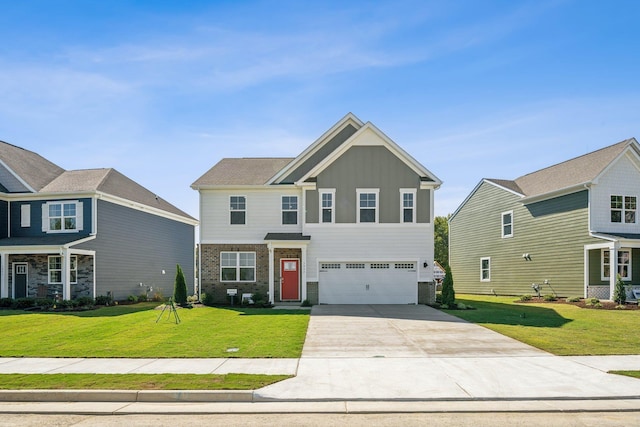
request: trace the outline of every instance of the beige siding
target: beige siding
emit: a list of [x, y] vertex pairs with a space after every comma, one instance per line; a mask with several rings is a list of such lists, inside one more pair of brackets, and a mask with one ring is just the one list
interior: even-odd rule
[[[531, 284], [549, 280], [553, 289], [560, 295], [582, 295], [584, 287], [584, 245], [599, 241], [589, 236], [588, 223], [588, 194], [586, 190], [581, 192], [525, 206], [520, 203], [517, 195], [484, 182], [450, 221], [450, 259], [456, 292], [489, 294], [493, 292], [510, 295], [532, 294]], [[501, 213], [513, 210], [513, 237], [501, 238]], [[491, 279], [487, 282], [480, 281], [480, 261], [482, 257], [491, 257]], [[553, 293], [549, 287], [543, 287], [542, 294]], [[530, 254], [531, 261], [524, 260], [523, 254]]]

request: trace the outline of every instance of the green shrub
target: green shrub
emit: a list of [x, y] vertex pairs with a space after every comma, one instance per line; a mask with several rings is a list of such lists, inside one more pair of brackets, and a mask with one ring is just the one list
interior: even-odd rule
[[302, 300], [301, 306], [304, 307], [310, 307], [312, 306], [311, 302], [307, 299], [306, 298], [303, 302]]
[[137, 303], [138, 301], [138, 297], [135, 295], [129, 295], [126, 300], [132, 303]]
[[86, 297], [80, 297], [75, 300], [74, 300], [77, 305], [77, 306], [90, 307], [94, 306], [95, 302], [94, 298], [84, 296]]
[[70, 309], [74, 307], [74, 302], [71, 300], [61, 300], [55, 304], [55, 308], [60, 309]]
[[113, 302], [111, 297], [110, 296], [100, 295], [95, 298], [95, 304], [98, 305], [108, 306], [112, 304]]
[[198, 300], [198, 296], [196, 295], [190, 295], [192, 296], [188, 296], [187, 301], [189, 303], [196, 303]]
[[456, 306], [457, 309], [462, 310], [466, 310], [467, 308], [467, 306], [463, 303], [457, 303]]
[[31, 308], [35, 306], [35, 299], [31, 298], [19, 298], [14, 300], [13, 301], [12, 308], [17, 309], [24, 309]]
[[439, 306], [441, 307], [439, 308], [444, 309], [449, 309], [449, 305], [445, 304], [443, 304]]
[[587, 306], [593, 306], [597, 304], [600, 304], [600, 300], [597, 298], [591, 298], [587, 300], [586, 303]]
[[253, 299], [255, 305], [260, 306], [258, 305], [263, 305], [268, 303], [267, 295], [263, 293], [258, 291], [259, 292], [254, 292], [253, 295], [252, 299]]
[[138, 295], [138, 302], [145, 302], [149, 299], [148, 298], [146, 294], [147, 293], [143, 293], [143, 294]]
[[41, 307], [46, 309], [52, 307], [55, 303], [53, 299], [45, 298], [37, 298], [35, 301], [34, 305], [38, 307]]
[[566, 299], [566, 303], [567, 302], [571, 303], [580, 302], [581, 298], [579, 297], [570, 297]]
[[616, 305], [616, 307], [615, 308], [619, 310], [623, 310], [626, 309], [626, 305]]
[[179, 264], [176, 267], [176, 272], [174, 288], [174, 302], [180, 305], [187, 305], [187, 287], [185, 277], [183, 272]]
[[557, 301], [556, 295], [548, 294], [543, 296], [543, 301], [544, 301], [548, 302]]
[[215, 304], [215, 299], [213, 295], [213, 293], [202, 293], [201, 296], [201, 300], [204, 305], [209, 306], [214, 306]]
[[0, 299], [0, 307], [3, 308], [11, 308], [13, 305], [13, 299], [11, 298], [4, 298]]
[[161, 302], [164, 301], [164, 297], [162, 291], [157, 291], [154, 293], [153, 300], [153, 301], [157, 302]]
[[618, 273], [617, 278], [614, 290], [614, 301], [618, 303], [618, 305], [622, 305], [626, 303], [626, 292], [624, 284], [620, 275]]
[[448, 265], [445, 268], [445, 276], [443, 280], [442, 289], [442, 305], [453, 306], [455, 303], [455, 298], [454, 281], [452, 275], [451, 269]]
[[435, 297], [435, 301], [437, 304], [441, 304], [442, 302], [442, 294], [441, 292], [437, 292]]
[[520, 296], [519, 300], [522, 302], [530, 301], [532, 300], [532, 296], [530, 294], [527, 294]]

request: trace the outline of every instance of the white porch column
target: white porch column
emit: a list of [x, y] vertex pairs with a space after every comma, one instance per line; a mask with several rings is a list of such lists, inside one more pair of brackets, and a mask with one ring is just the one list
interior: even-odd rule
[[617, 280], [618, 268], [618, 249], [616, 244], [610, 250], [610, 290], [609, 295], [610, 293], [609, 299], [613, 301], [614, 299], [615, 284]]
[[70, 258], [69, 249], [65, 248], [62, 252], [62, 277], [63, 291], [62, 296], [65, 301], [71, 299], [70, 292]]
[[9, 298], [8, 285], [9, 269], [7, 260], [8, 260], [7, 253], [3, 252], [0, 255], [0, 298]]
[[272, 243], [268, 243], [269, 259], [269, 301], [271, 304], [275, 304], [274, 293], [274, 249]]
[[301, 301], [305, 301], [307, 298], [307, 246], [303, 245], [301, 248]]
[[588, 290], [590, 273], [589, 255], [589, 251], [585, 246], [584, 251], [584, 284], [583, 297], [586, 298], [588, 297]]

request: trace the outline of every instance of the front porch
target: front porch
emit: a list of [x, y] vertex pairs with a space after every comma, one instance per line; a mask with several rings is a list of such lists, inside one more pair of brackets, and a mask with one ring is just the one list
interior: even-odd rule
[[269, 255], [268, 259], [269, 265], [269, 302], [276, 304], [291, 302], [299, 303], [307, 299], [307, 280], [306, 276], [307, 254], [307, 247], [310, 242], [310, 236], [304, 236], [300, 233], [268, 233], [265, 237]]
[[640, 236], [629, 236], [597, 235], [609, 241], [585, 246], [584, 253], [585, 278], [584, 285], [584, 296], [588, 298], [597, 298], [603, 300], [613, 300], [617, 278], [619, 274], [625, 285], [627, 302], [637, 302], [637, 296], [640, 289]]

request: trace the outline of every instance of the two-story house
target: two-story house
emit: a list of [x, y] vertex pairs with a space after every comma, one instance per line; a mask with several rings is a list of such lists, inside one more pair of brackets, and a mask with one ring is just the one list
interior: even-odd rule
[[433, 244], [434, 192], [441, 184], [440, 180], [371, 123], [365, 123], [349, 113], [295, 158], [224, 158], [191, 185], [200, 193], [200, 275], [202, 292], [213, 293], [219, 302], [229, 302], [227, 290], [237, 290], [238, 294], [260, 292], [267, 294], [272, 303], [308, 301], [312, 303], [343, 304], [361, 304], [384, 303], [413, 304], [433, 299]]
[[640, 220], [637, 209], [640, 192], [640, 145], [632, 138], [556, 165], [522, 176], [514, 180], [482, 179], [449, 220], [450, 262], [457, 292], [512, 295], [535, 294], [534, 284], [539, 285], [542, 294], [556, 294], [562, 296], [582, 296], [612, 299], [618, 273], [627, 284], [627, 298], [635, 299], [632, 292], [633, 285], [640, 285]]
[[148, 294], [152, 296], [158, 292], [168, 296], [172, 296], [176, 264], [181, 264], [189, 284], [194, 281], [195, 219], [120, 173], [113, 169], [65, 170], [35, 153], [4, 142], [0, 142], [0, 225], [0, 294], [4, 298], [41, 297], [70, 299], [110, 294], [115, 299], [125, 299], [130, 295]]

